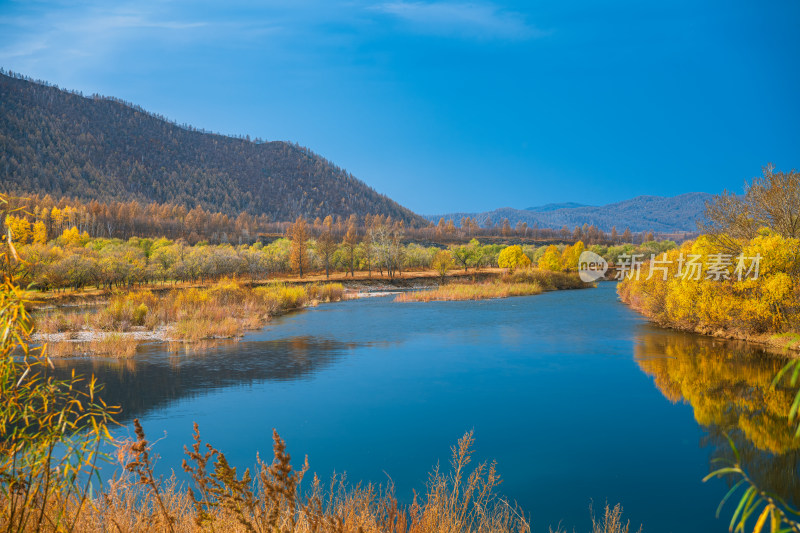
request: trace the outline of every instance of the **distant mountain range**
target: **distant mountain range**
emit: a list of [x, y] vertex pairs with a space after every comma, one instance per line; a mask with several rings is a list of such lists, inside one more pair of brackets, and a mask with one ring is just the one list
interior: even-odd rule
[[652, 231], [664, 233], [697, 231], [697, 222], [704, 220], [705, 202], [712, 198], [712, 194], [697, 192], [670, 197], [648, 196], [640, 196], [627, 200], [602, 206], [590, 206], [573, 203], [549, 204], [525, 209], [503, 208], [481, 213], [454, 213], [442, 215], [429, 215], [424, 217], [435, 223], [442, 217], [446, 220], [451, 219], [458, 225], [463, 217], [470, 217], [483, 226], [489, 218], [493, 223], [498, 223], [507, 218], [513, 227], [519, 222], [526, 222], [530, 228], [535, 224], [542, 228], [560, 228], [565, 225], [571, 230], [575, 227], [585, 224], [594, 225], [604, 231], [610, 231], [614, 225], [621, 234], [627, 227], [633, 232]]
[[541, 206], [529, 207], [524, 209], [527, 211], [537, 212], [541, 213], [545, 212], [549, 212], [561, 209], [567, 209], [581, 207], [589, 207], [584, 204], [581, 204], [573, 202], [564, 202], [562, 203], [549, 203]]
[[614, 225], [620, 231], [692, 232], [703, 215], [705, 202], [712, 196], [705, 193], [691, 193], [673, 197], [642, 196], [603, 206], [590, 206], [572, 202], [548, 204], [524, 209], [503, 208], [483, 213], [456, 213], [422, 217], [381, 194], [331, 162], [301, 146], [283, 141], [266, 142], [216, 134], [177, 124], [116, 98], [96, 96], [88, 97], [37, 81], [0, 72], [0, 191], [15, 194], [49, 194], [56, 198], [66, 196], [82, 200], [159, 202], [201, 208], [234, 216], [243, 211], [255, 215], [266, 214], [276, 221], [289, 221], [300, 215], [312, 218], [330, 215], [383, 214], [420, 226], [443, 217], [458, 223], [466, 215], [484, 225], [489, 218], [496, 224], [507, 218], [512, 226], [522, 221], [545, 229], [592, 225], [609, 232]]
[[49, 194], [56, 198], [67, 196], [83, 200], [156, 202], [195, 207], [235, 216], [241, 212], [269, 215], [273, 220], [286, 221], [301, 215], [312, 218], [330, 215], [382, 214], [411, 223], [426, 224], [423, 219], [322, 157], [298, 145], [281, 141], [263, 142], [220, 135], [173, 123], [131, 104], [112, 98], [97, 96], [88, 97], [39, 82], [0, 72], [0, 191], [17, 194]]

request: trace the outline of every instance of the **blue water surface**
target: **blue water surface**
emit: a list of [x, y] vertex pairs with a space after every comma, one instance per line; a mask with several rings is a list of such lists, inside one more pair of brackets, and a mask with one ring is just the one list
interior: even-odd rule
[[[196, 354], [172, 355], [159, 344], [144, 347], [132, 362], [71, 361], [68, 366], [95, 373], [107, 384], [106, 397], [122, 404], [124, 424], [138, 416], [156, 448], [161, 472], [179, 471], [185, 445], [190, 445], [193, 422], [198, 422], [203, 438], [225, 452], [231, 464], [252, 467], [257, 453], [270, 460], [272, 428], [278, 429], [298, 467], [307, 453], [311, 469], [323, 478], [345, 471], [350, 481], [394, 482], [400, 500], [410, 502], [413, 490], [422, 491], [429, 471], [437, 462], [448, 463], [451, 446], [467, 431], [475, 431], [475, 460], [495, 460], [503, 481], [501, 492], [532, 516], [533, 531], [546, 531], [549, 524], [584, 532], [591, 529], [589, 506], [621, 503], [627, 519], [647, 532], [727, 531], [727, 522], [713, 516], [726, 487], [722, 481], [702, 482], [716, 447], [709, 445], [708, 429], [695, 422], [691, 404], [669, 401], [634, 359], [634, 352], [647, 341], [681, 334], [656, 329], [618, 301], [613, 283], [601, 283], [597, 289], [552, 292], [534, 296], [475, 302], [397, 303], [389, 296], [323, 305], [273, 320], [264, 330], [248, 334], [241, 342], [211, 347]], [[116, 434], [132, 433], [128, 425]]]

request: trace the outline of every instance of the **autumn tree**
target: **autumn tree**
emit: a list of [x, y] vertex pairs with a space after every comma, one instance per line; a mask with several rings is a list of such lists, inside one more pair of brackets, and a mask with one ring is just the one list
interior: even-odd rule
[[360, 250], [360, 254], [366, 264], [368, 272], [368, 277], [371, 278], [375, 253], [374, 237], [376, 228], [374, 225], [373, 218], [368, 214], [365, 218], [365, 225], [366, 231], [361, 244], [359, 246]]
[[21, 216], [7, 215], [5, 221], [6, 226], [11, 235], [10, 236], [13, 242], [21, 244], [25, 244], [31, 240], [32, 235], [31, 226], [27, 219]]
[[561, 269], [568, 271], [574, 271], [578, 269], [580, 255], [584, 252], [585, 246], [583, 242], [579, 240], [573, 245], [567, 246], [562, 253], [561, 260]]
[[45, 223], [41, 220], [37, 220], [33, 225], [32, 236], [32, 242], [37, 244], [41, 244], [43, 245], [47, 243], [47, 232]]
[[543, 270], [557, 271], [561, 269], [561, 254], [559, 251], [557, 246], [553, 245], [549, 245], [542, 256], [539, 260], [538, 267]]
[[522, 268], [530, 266], [531, 262], [530, 259], [524, 253], [521, 246], [517, 245], [513, 245], [505, 248], [501, 251], [498, 257], [498, 266], [502, 268], [507, 268], [510, 274], [517, 268], [522, 267]]
[[323, 220], [321, 232], [317, 240], [316, 250], [322, 260], [326, 274], [326, 278], [329, 278], [331, 263], [338, 246], [337, 242], [333, 234], [333, 221], [330, 215]]
[[730, 251], [737, 252], [742, 248], [743, 243], [756, 237], [759, 229], [766, 227], [787, 238], [800, 238], [800, 173], [794, 170], [787, 173], [774, 171], [774, 166], [770, 164], [763, 168], [763, 176], [745, 184], [745, 196], [736, 195], [726, 191], [707, 202], [705, 215], [708, 223], [701, 225], [701, 230], [710, 235], [715, 243]]
[[449, 250], [438, 250], [435, 255], [432, 262], [432, 267], [439, 275], [442, 283], [444, 283], [447, 272], [453, 265], [453, 257]]
[[354, 277], [354, 272], [356, 263], [359, 240], [358, 236], [358, 232], [355, 221], [352, 220], [348, 222], [347, 231], [342, 242], [343, 253], [346, 267], [350, 271], [351, 277]]
[[308, 244], [308, 230], [306, 220], [301, 216], [296, 219], [295, 223], [290, 226], [287, 232], [287, 237], [291, 240], [290, 262], [292, 270], [297, 273], [302, 279], [304, 272], [308, 271], [309, 267]]

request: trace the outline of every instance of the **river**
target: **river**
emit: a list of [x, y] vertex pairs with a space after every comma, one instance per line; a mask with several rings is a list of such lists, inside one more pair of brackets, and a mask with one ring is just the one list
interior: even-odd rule
[[[797, 446], [780, 411], [787, 400], [768, 388], [771, 377], [782, 363], [752, 346], [655, 328], [617, 300], [613, 283], [601, 283], [597, 289], [546, 293], [536, 296], [474, 302], [395, 303], [390, 296], [323, 305], [276, 319], [260, 331], [248, 334], [241, 342], [208, 347], [195, 354], [170, 353], [161, 343], [144, 346], [132, 361], [74, 360], [58, 361], [58, 371], [94, 372], [106, 387], [103, 397], [123, 406], [122, 423], [139, 417], [160, 458], [159, 471], [180, 470], [183, 446], [191, 443], [192, 422], [198, 421], [203, 438], [223, 451], [233, 465], [252, 466], [257, 452], [271, 458], [271, 430], [277, 428], [299, 466], [306, 453], [312, 470], [324, 478], [345, 470], [349, 479], [385, 483], [390, 476], [402, 501], [410, 501], [413, 489], [423, 490], [427, 474], [438, 461], [447, 464], [450, 446], [468, 430], [475, 430], [477, 460], [495, 459], [504, 481], [500, 490], [532, 516], [534, 532], [559, 524], [567, 530], [590, 531], [589, 505], [622, 504], [627, 518], [648, 533], [725, 532], [733, 506], [728, 507], [719, 521], [713, 514], [727, 487], [721, 479], [702, 484], [712, 458], [728, 452], [725, 431], [733, 436], [754, 476], [790, 501], [799, 502]], [[126, 426], [117, 435], [132, 433]]]

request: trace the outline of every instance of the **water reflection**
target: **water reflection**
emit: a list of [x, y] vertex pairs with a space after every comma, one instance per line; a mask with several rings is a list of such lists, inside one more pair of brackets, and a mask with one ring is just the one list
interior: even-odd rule
[[110, 405], [121, 405], [124, 409], [118, 421], [125, 423], [152, 410], [166, 406], [177, 400], [232, 386], [244, 386], [261, 381], [280, 381], [304, 379], [329, 366], [357, 345], [313, 336], [298, 336], [287, 338], [246, 342], [217, 343], [193, 350], [189, 355], [164, 350], [164, 344], [147, 345], [135, 358], [125, 360], [85, 359], [54, 360], [56, 377], [65, 377], [74, 370], [77, 374], [87, 376], [94, 374], [104, 386], [101, 396]]
[[655, 384], [665, 397], [674, 403], [685, 402], [693, 407], [695, 419], [709, 431], [702, 444], [712, 447], [714, 457], [733, 457], [725, 434], [731, 436], [742, 457], [743, 465], [758, 483], [796, 504], [800, 502], [800, 439], [794, 438], [795, 426], [789, 422], [788, 415], [795, 391], [784, 386], [772, 387], [772, 381], [786, 361], [783, 357], [763, 351], [743, 342], [723, 340], [663, 330], [643, 325], [635, 347], [634, 357], [640, 368], [654, 379]]

